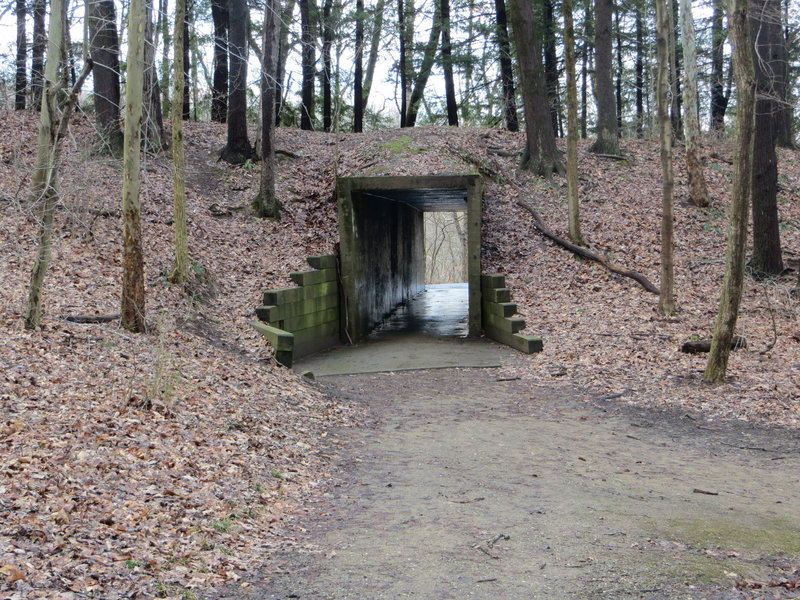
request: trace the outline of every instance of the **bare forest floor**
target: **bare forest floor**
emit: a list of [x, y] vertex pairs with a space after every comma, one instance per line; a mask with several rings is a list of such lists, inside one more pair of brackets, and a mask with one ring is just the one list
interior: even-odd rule
[[[46, 282], [42, 331], [24, 332], [22, 318], [37, 229], [36, 211], [26, 197], [35, 153], [36, 115], [5, 112], [0, 113], [0, 502], [0, 598], [199, 598], [215, 586], [236, 583], [276, 554], [300, 544], [296, 522], [330, 478], [333, 465], [323, 442], [332, 427], [360, 426], [365, 416], [361, 405], [327, 395], [271, 361], [269, 347], [248, 325], [264, 288], [288, 285], [288, 272], [305, 269], [305, 256], [332, 252], [336, 239], [335, 174], [440, 174], [479, 169], [488, 174], [484, 196], [483, 271], [504, 273], [532, 333], [544, 337], [544, 352], [515, 362], [506, 372], [532, 384], [585, 390], [586, 399], [610, 398], [642, 408], [679, 410], [697, 421], [744, 421], [796, 431], [800, 426], [800, 329], [795, 274], [761, 283], [748, 277], [738, 330], [749, 346], [732, 354], [728, 384], [712, 387], [701, 383], [704, 356], [679, 353], [683, 341], [710, 335], [722, 276], [730, 176], [730, 146], [710, 139], [705, 148], [720, 157], [706, 161], [713, 206], [703, 210], [688, 205], [681, 151], [676, 156], [676, 316], [665, 320], [656, 314], [657, 298], [636, 285], [543, 240], [515, 199], [529, 199], [552, 228], [566, 232], [566, 185], [561, 178], [549, 183], [517, 170], [514, 154], [523, 144], [523, 135], [488, 129], [420, 129], [341, 136], [279, 129], [277, 146], [295, 156], [280, 155], [278, 193], [286, 211], [281, 223], [255, 220], [247, 209], [258, 188], [258, 166], [233, 168], [215, 160], [224, 142], [224, 125], [186, 124], [190, 249], [195, 271], [185, 290], [166, 283], [172, 258], [171, 173], [168, 153], [145, 160], [142, 198], [149, 334], [135, 335], [119, 329], [118, 323], [78, 324], [65, 321], [66, 315], [117, 314], [121, 275], [120, 162], [91, 153], [93, 124], [78, 116], [66, 140], [53, 260]], [[653, 141], [623, 141], [630, 164], [592, 156], [582, 144], [580, 159], [584, 235], [616, 262], [659, 281], [660, 188], [658, 147]], [[800, 230], [800, 153], [780, 150], [779, 204], [784, 252], [788, 265], [797, 267]]]

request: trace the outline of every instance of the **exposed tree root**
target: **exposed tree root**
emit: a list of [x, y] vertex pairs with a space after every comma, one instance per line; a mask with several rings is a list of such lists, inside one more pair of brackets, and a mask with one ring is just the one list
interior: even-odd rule
[[556, 234], [546, 226], [537, 212], [531, 204], [524, 200], [517, 200], [517, 204], [528, 212], [533, 218], [535, 227], [546, 237], [570, 251], [583, 257], [598, 263], [610, 271], [614, 273], [634, 280], [638, 283], [647, 291], [655, 295], [659, 295], [659, 289], [642, 274], [632, 270], [622, 268], [611, 263], [599, 254], [580, 246], [574, 244]]

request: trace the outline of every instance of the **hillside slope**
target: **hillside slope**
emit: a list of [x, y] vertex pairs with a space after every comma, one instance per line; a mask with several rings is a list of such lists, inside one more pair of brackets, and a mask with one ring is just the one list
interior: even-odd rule
[[[335, 176], [345, 174], [438, 174], [477, 169], [486, 174], [483, 234], [484, 272], [504, 272], [532, 332], [544, 336], [544, 353], [525, 358], [510, 374], [533, 381], [582, 387], [587, 396], [683, 410], [694, 420], [739, 419], [794, 428], [800, 427], [800, 331], [794, 277], [762, 283], [747, 279], [739, 330], [750, 346], [732, 355], [729, 384], [712, 388], [700, 382], [705, 357], [680, 354], [682, 341], [710, 335], [722, 273], [730, 167], [724, 159], [709, 159], [707, 172], [714, 202], [707, 211], [688, 206], [681, 160], [676, 161], [676, 291], [679, 314], [667, 320], [656, 316], [657, 298], [630, 281], [577, 258], [541, 238], [515, 199], [530, 199], [551, 227], [564, 234], [566, 226], [565, 182], [545, 182], [517, 170], [514, 155], [523, 144], [523, 135], [488, 129], [421, 129], [349, 135], [278, 130], [280, 173], [278, 192], [286, 211], [281, 223], [254, 220], [247, 208], [258, 187], [258, 166], [233, 168], [215, 160], [224, 139], [224, 126], [187, 123], [190, 254], [195, 267], [186, 291], [165, 282], [171, 262], [171, 178], [168, 154], [144, 162], [143, 210], [149, 334], [133, 335], [111, 324], [80, 324], [63, 321], [64, 316], [117, 313], [120, 278], [120, 162], [90, 154], [92, 123], [78, 116], [67, 138], [52, 266], [46, 277], [44, 327], [34, 334], [21, 328], [37, 224], [35, 211], [26, 198], [35, 147], [36, 115], [4, 112], [0, 137], [1, 342], [0, 368], [0, 596], [16, 590], [30, 598], [87, 596], [107, 599], [153, 596], [188, 598], [219, 583], [233, 581], [279, 547], [294, 543], [292, 519], [330, 474], [320, 442], [332, 425], [358, 425], [360, 408], [327, 396], [271, 360], [269, 347], [248, 326], [263, 289], [286, 285], [290, 271], [304, 269], [306, 255], [332, 252], [336, 241]], [[660, 188], [657, 146], [651, 141], [624, 141], [631, 164], [596, 158], [580, 146], [584, 233], [593, 245], [620, 263], [658, 281]], [[800, 155], [781, 151], [780, 204], [784, 253], [794, 267], [800, 232]], [[723, 142], [712, 145], [724, 157], [730, 153]]]

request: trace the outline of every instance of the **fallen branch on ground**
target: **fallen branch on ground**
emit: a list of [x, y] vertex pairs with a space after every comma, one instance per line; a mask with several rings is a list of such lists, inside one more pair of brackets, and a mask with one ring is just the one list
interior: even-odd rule
[[67, 315], [62, 318], [69, 322], [86, 324], [91, 323], [102, 323], [111, 322], [119, 319], [121, 314], [115, 314], [111, 315]]
[[[690, 354], [705, 353], [710, 352], [711, 344], [711, 339], [703, 339], [705, 340], [688, 341], [683, 344], [681, 348], [681, 352]], [[731, 350], [736, 350], [740, 348], [747, 348], [747, 342], [745, 337], [735, 335], [731, 341]]]
[[577, 245], [557, 235], [545, 225], [541, 218], [531, 204], [523, 200], [517, 200], [517, 204], [532, 215], [536, 228], [546, 237], [574, 253], [585, 258], [598, 263], [610, 271], [614, 273], [634, 280], [638, 283], [647, 291], [656, 295], [659, 295], [659, 289], [643, 275], [635, 271], [623, 268], [613, 264], [600, 255], [586, 248]]

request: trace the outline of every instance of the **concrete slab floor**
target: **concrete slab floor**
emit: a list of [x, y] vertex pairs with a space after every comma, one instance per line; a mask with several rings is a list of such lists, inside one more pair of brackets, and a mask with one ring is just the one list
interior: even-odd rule
[[444, 368], [483, 368], [500, 366], [515, 351], [486, 339], [467, 338], [468, 326], [468, 286], [464, 284], [440, 284], [426, 286], [426, 290], [406, 304], [401, 306], [361, 343], [353, 346], [342, 346], [303, 358], [295, 363], [294, 369], [301, 373], [311, 372], [317, 377], [335, 375], [373, 373]]

